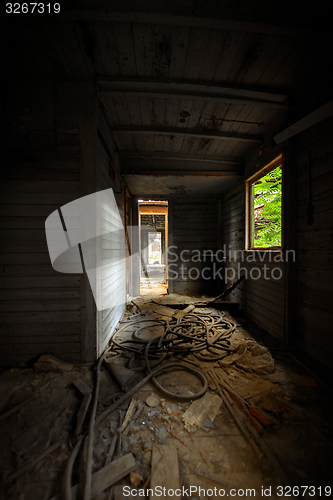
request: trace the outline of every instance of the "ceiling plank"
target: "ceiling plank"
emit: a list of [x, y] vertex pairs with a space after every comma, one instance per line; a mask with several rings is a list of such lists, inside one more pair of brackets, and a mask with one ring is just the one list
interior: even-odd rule
[[97, 80], [99, 84], [100, 94], [106, 97], [115, 97], [121, 95], [128, 94], [134, 97], [146, 97], [150, 96], [155, 97], [180, 99], [183, 98], [189, 98], [194, 101], [209, 101], [218, 103], [249, 104], [280, 109], [287, 109], [287, 94], [263, 90], [256, 90], [245, 87], [235, 87], [219, 85], [209, 85], [197, 82], [187, 82], [144, 80], [110, 80], [106, 78], [101, 78]]
[[120, 23], [136, 23], [160, 25], [182, 26], [206, 28], [220, 30], [239, 31], [291, 37], [300, 37], [325, 40], [329, 34], [323, 31], [299, 28], [295, 26], [278, 25], [271, 23], [262, 23], [247, 21], [237, 21], [230, 19], [214, 17], [190, 16], [169, 14], [165, 13], [137, 12], [130, 11], [126, 12], [118, 12], [102, 9], [104, 10], [68, 10], [62, 17], [67, 19], [97, 21]]
[[205, 129], [183, 129], [172, 127], [155, 127], [133, 126], [126, 126], [118, 125], [113, 127], [113, 132], [119, 132], [127, 134], [134, 134], [138, 133], [143, 134], [155, 134], [184, 136], [189, 135], [196, 137], [208, 138], [222, 140], [231, 140], [251, 142], [262, 142], [263, 138], [261, 135], [227, 132]]

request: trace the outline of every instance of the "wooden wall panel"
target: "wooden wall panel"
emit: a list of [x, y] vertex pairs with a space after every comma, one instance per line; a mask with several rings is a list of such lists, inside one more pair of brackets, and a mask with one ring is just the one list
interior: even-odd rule
[[[284, 271], [281, 280], [257, 280], [251, 283], [247, 281], [245, 289], [245, 311], [261, 327], [287, 343], [306, 352], [311, 356], [327, 366], [331, 365], [333, 349], [332, 335], [332, 300], [333, 296], [332, 285], [333, 280], [332, 265], [333, 204], [332, 197], [333, 148], [332, 144], [333, 120], [328, 119], [295, 136], [280, 146], [262, 145], [261, 149], [253, 153], [246, 165], [246, 177], [251, 175], [284, 149], [286, 155], [285, 176], [285, 211], [284, 219], [285, 225], [286, 249], [295, 250], [295, 259], [291, 258], [283, 264], [270, 264]], [[310, 201], [313, 206], [313, 220], [308, 219]]]
[[[0, 323], [0, 341], [1, 365], [16, 365], [34, 360], [39, 354], [48, 353], [69, 361], [78, 362], [82, 360], [81, 291], [84, 276], [79, 274], [63, 274], [53, 270], [48, 252], [45, 233], [45, 219], [57, 208], [80, 197], [80, 184], [79, 127], [81, 102], [77, 89], [59, 86], [50, 78], [42, 80], [25, 79], [25, 83], [10, 80], [6, 82], [3, 98], [7, 109], [7, 126], [2, 153], [3, 178], [1, 184], [0, 221], [2, 240], [0, 255], [1, 268]], [[23, 121], [28, 113], [31, 119]], [[23, 125], [16, 129], [20, 121]]]
[[[287, 333], [285, 313], [286, 313], [286, 300], [287, 296], [285, 290], [287, 285], [286, 276], [288, 272], [288, 268], [281, 255], [269, 252], [265, 253], [256, 251], [257, 252], [245, 252], [245, 257], [251, 261], [247, 263], [248, 278], [245, 283], [244, 290], [244, 308], [248, 316], [257, 324], [266, 331], [283, 342], [287, 342]], [[264, 155], [261, 151], [257, 151], [245, 165], [245, 177], [247, 178], [254, 173], [263, 167], [281, 153], [281, 148], [273, 147], [270, 145], [262, 148]], [[284, 174], [286, 179], [288, 169], [292, 168], [286, 160]], [[286, 199], [286, 190], [284, 194]]]
[[[297, 345], [327, 366], [331, 366], [333, 351], [332, 330], [333, 316], [332, 312], [333, 294], [332, 248], [333, 234], [333, 208], [332, 185], [333, 159], [333, 119], [323, 122], [295, 137], [292, 144], [297, 171], [297, 324]], [[308, 219], [307, 211], [310, 201], [313, 206], [313, 221]]]
[[245, 181], [240, 181], [227, 191], [222, 197], [221, 220], [221, 243], [226, 251], [225, 270], [227, 279], [227, 286], [244, 274], [245, 279], [229, 296], [231, 301], [240, 303], [249, 317], [258, 325], [276, 337], [283, 339], [284, 331], [284, 264], [280, 262], [274, 262], [273, 258], [269, 262], [269, 255], [262, 261], [252, 252], [244, 252], [245, 210]]
[[101, 222], [101, 229], [110, 232], [103, 235], [98, 251], [105, 265], [97, 270], [102, 293], [112, 306], [97, 313], [97, 356], [101, 355], [122, 315], [126, 304], [126, 263], [124, 259], [125, 235], [123, 231], [125, 223], [125, 201], [124, 186], [120, 187], [119, 182], [119, 173], [117, 161], [113, 153], [114, 149], [106, 118], [100, 108], [98, 114], [98, 134], [96, 146], [97, 191], [112, 188], [119, 208], [114, 212], [110, 211], [110, 207], [105, 207]]
[[[173, 240], [172, 245], [177, 248], [171, 248], [172, 254], [169, 250], [169, 280], [172, 280], [173, 286], [172, 290], [176, 293], [206, 293], [210, 295], [214, 295], [219, 285], [219, 278], [214, 280], [210, 279], [205, 279], [212, 276], [214, 262], [209, 255], [216, 254], [218, 243], [218, 197], [185, 197], [183, 198], [179, 196], [173, 200], [173, 219], [172, 226]], [[205, 262], [203, 254], [205, 250], [207, 253]], [[208, 269], [202, 274], [204, 267]], [[179, 258], [183, 254], [183, 259]]]
[[[225, 249], [225, 260], [224, 265], [226, 276], [231, 281], [226, 281], [225, 286], [230, 286], [232, 282], [238, 279], [238, 264], [241, 268], [245, 265], [242, 261], [242, 256], [241, 252], [244, 248], [244, 221], [245, 201], [244, 180], [238, 182], [223, 194], [221, 202], [221, 227], [220, 248]], [[243, 291], [244, 293], [244, 281], [229, 295], [230, 302], [238, 302], [242, 307], [244, 302]], [[230, 271], [226, 270], [230, 267]], [[240, 276], [243, 272], [241, 270]]]

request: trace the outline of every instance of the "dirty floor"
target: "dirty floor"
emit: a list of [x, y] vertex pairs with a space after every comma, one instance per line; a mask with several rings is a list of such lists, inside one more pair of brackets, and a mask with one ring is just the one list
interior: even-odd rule
[[[129, 305], [114, 337], [117, 344], [110, 349], [98, 371], [99, 386], [96, 415], [93, 415], [97, 370], [96, 365], [71, 365], [49, 357], [42, 357], [32, 366], [4, 370], [0, 377], [0, 414], [1, 464], [0, 499], [37, 500], [83, 498], [81, 489], [86, 480], [88, 436], [92, 414], [95, 418], [93, 429], [91, 498], [100, 500], [143, 497], [147, 488], [166, 487], [164, 498], [173, 498], [170, 489], [183, 488], [174, 498], [220, 498], [222, 492], [235, 498], [249, 496], [278, 498], [282, 496], [318, 498], [331, 496], [332, 430], [332, 391], [327, 382], [308, 369], [296, 352], [287, 349], [249, 322], [234, 304], [203, 304], [202, 299], [171, 294], [161, 297], [139, 297]], [[150, 369], [170, 363], [191, 367], [193, 371], [179, 369], [166, 372], [156, 378], [166, 392], [161, 392], [151, 380], [141, 383], [145, 375], [143, 346], [158, 344], [151, 339], [162, 336], [171, 324], [177, 335], [169, 333], [173, 350], [160, 362], [159, 356], [151, 355]], [[233, 325], [224, 350], [215, 346], [195, 349], [184, 350], [188, 338], [181, 335], [210, 335], [210, 327], [194, 330], [191, 325], [197, 313], [203, 315], [205, 325], [216, 323], [215, 337], [211, 337], [209, 343], [228, 333], [227, 325]], [[203, 379], [209, 383], [202, 397], [195, 397], [203, 388]], [[113, 411], [108, 411], [121, 397], [123, 402]], [[149, 493], [145, 498], [159, 498]]]

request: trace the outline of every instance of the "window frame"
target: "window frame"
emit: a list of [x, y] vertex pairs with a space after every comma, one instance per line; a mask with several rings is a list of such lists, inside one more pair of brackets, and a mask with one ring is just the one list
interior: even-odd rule
[[[282, 152], [254, 174], [245, 180], [245, 194], [246, 198], [245, 209], [245, 250], [248, 251], [273, 252], [282, 252], [284, 248], [284, 164], [285, 156], [283, 152]], [[253, 228], [254, 221], [253, 221], [252, 198], [252, 187], [253, 183], [274, 169], [281, 164], [282, 172], [282, 189], [281, 212], [281, 246], [263, 247], [256, 247], [252, 246]]]

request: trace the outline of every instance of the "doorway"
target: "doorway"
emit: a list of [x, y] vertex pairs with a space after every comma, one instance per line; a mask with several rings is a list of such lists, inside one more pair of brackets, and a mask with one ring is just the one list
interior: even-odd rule
[[166, 295], [168, 292], [168, 254], [167, 250], [168, 246], [168, 202], [164, 200], [139, 200], [139, 216], [140, 238], [140, 295], [146, 296], [149, 295]]

